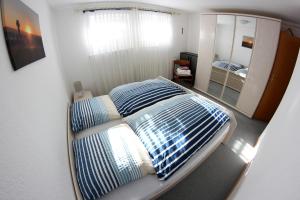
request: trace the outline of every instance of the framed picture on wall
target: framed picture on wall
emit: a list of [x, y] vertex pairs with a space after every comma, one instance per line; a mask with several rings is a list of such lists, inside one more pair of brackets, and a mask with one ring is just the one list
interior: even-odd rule
[[242, 47], [244, 47], [252, 49], [253, 48], [254, 38], [252, 37], [247, 36], [243, 36]]
[[8, 51], [13, 68], [17, 70], [29, 64], [45, 57], [45, 53], [43, 45], [39, 22], [39, 18], [38, 14], [31, 9], [29, 7], [19, 0], [1, 0], [1, 7], [2, 21], [4, 33]]

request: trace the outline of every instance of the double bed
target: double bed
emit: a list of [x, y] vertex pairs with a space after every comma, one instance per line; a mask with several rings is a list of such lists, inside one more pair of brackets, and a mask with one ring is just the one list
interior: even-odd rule
[[[149, 173], [142, 177], [134, 180], [113, 190], [101, 197], [101, 199], [153, 199], [170, 189], [188, 175], [204, 161], [221, 143], [226, 143], [232, 134], [236, 127], [236, 121], [232, 112], [200, 95], [193, 92], [166, 79], [159, 77], [159, 79], [166, 81], [179, 87], [187, 93], [186, 96], [178, 96], [172, 98], [177, 98], [175, 101], [171, 100], [166, 100], [158, 102], [155, 105], [142, 109], [134, 114], [122, 119], [113, 120], [103, 124], [95, 126], [80, 132], [80, 134], [74, 134], [72, 130], [70, 121], [71, 119], [69, 113], [68, 124], [68, 143], [69, 161], [72, 179], [75, 193], [77, 199], [90, 199], [86, 197], [82, 196], [82, 185], [80, 189], [77, 179], [78, 171], [78, 165], [76, 166], [75, 162], [78, 161], [78, 154], [76, 159], [73, 149], [75, 143], [89, 137], [94, 137], [95, 133], [110, 130], [110, 128], [121, 126], [130, 126], [135, 133], [140, 136], [141, 141], [143, 141], [143, 131], [140, 130], [144, 123], [148, 122], [153, 123], [147, 119], [149, 113], [153, 113], [158, 112], [156, 108], [165, 109], [160, 113], [168, 113], [168, 111], [172, 111], [171, 102], [180, 102], [197, 96], [197, 101], [202, 101], [221, 111], [227, 115], [229, 120], [224, 120], [222, 126], [215, 132], [213, 137], [199, 150], [193, 153], [185, 163], [171, 175], [167, 177], [163, 175], [159, 179], [158, 173], [157, 175]], [[173, 123], [170, 119], [169, 122], [164, 123]], [[150, 155], [151, 159], [153, 159], [153, 155]], [[179, 120], [178, 117], [173, 121]], [[152, 129], [155, 131], [161, 129]]]

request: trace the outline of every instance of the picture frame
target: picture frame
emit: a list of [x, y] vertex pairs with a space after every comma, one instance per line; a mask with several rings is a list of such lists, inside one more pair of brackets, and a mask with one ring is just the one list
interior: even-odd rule
[[1, 0], [1, 16], [5, 39], [9, 56], [14, 70], [17, 70], [27, 65], [45, 57], [46, 57], [43, 44], [40, 28], [39, 21], [39, 15], [21, 1], [19, 0]]
[[254, 38], [252, 37], [247, 36], [243, 36], [242, 44], [242, 48], [243, 47], [251, 49], [253, 48], [254, 40]]

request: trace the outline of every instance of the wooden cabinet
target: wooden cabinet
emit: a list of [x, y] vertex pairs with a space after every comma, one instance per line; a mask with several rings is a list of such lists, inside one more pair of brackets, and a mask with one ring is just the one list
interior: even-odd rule
[[275, 60], [268, 83], [258, 106], [254, 115], [254, 118], [257, 119], [262, 120], [267, 122], [270, 121], [277, 108], [278, 107], [288, 85], [294, 69], [296, 63], [299, 50], [300, 46], [300, 38], [295, 37], [291, 35], [289, 31], [284, 31], [280, 33], [280, 38], [277, 52]]

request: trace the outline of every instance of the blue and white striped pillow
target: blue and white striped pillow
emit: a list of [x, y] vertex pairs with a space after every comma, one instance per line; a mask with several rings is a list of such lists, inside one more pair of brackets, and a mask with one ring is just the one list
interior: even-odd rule
[[91, 99], [87, 99], [79, 101], [73, 103], [71, 107], [71, 113], [72, 131], [76, 133], [80, 131], [91, 127], [100, 124], [104, 123], [108, 121], [109, 121], [109, 117], [107, 113], [107, 111], [103, 102], [98, 100], [97, 98], [89, 98]]

